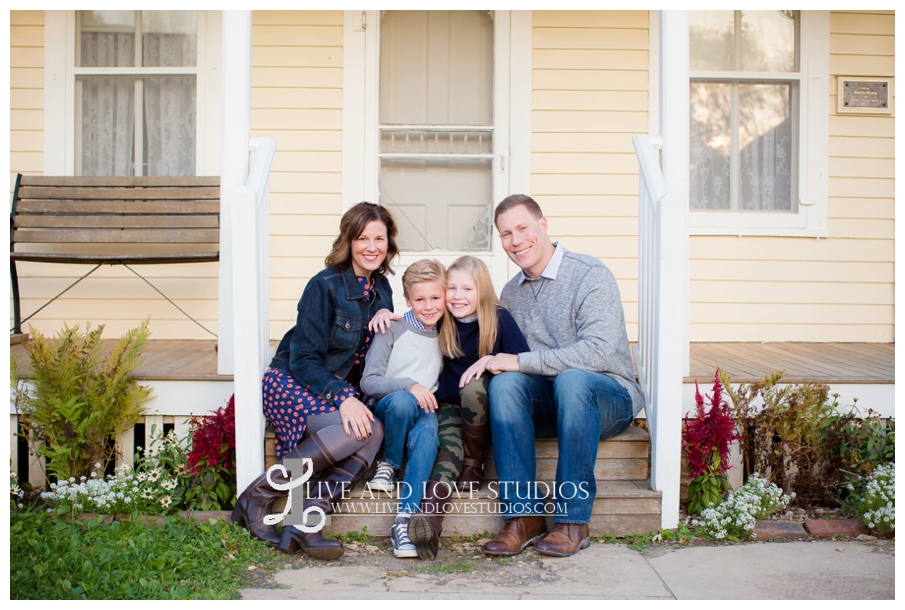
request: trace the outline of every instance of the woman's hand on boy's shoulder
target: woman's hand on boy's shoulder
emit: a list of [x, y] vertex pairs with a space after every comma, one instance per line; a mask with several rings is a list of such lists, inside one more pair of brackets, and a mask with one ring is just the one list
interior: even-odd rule
[[383, 334], [389, 329], [391, 320], [400, 320], [403, 316], [392, 312], [388, 309], [384, 308], [375, 313], [368, 325], [369, 330], [373, 333], [379, 332]]

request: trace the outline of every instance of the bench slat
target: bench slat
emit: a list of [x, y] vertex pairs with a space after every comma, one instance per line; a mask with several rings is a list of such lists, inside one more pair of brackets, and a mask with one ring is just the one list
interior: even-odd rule
[[19, 194], [19, 200], [34, 199], [84, 200], [119, 200], [123, 201], [136, 200], [163, 200], [220, 199], [219, 187], [210, 187], [188, 188], [181, 187], [169, 188], [130, 188], [126, 187], [118, 188], [83, 188], [67, 186], [63, 187], [29, 187], [20, 185]]
[[26, 200], [18, 202], [16, 209], [17, 214], [102, 214], [106, 213], [117, 214], [219, 214], [220, 208], [219, 201], [211, 200], [192, 201], [188, 200], [154, 201], [67, 201]]
[[214, 262], [219, 261], [219, 252], [180, 253], [162, 254], [78, 254], [11, 252], [10, 259], [18, 261], [69, 264], [93, 264], [109, 262], [133, 264], [148, 264]]
[[130, 177], [92, 177], [26, 176], [22, 175], [20, 186], [83, 186], [87, 187], [172, 186], [179, 187], [220, 186], [220, 176], [152, 176]]
[[103, 229], [122, 228], [219, 228], [219, 220], [217, 216], [211, 215], [127, 215], [16, 215], [15, 222], [16, 228], [99, 228]]
[[219, 243], [219, 229], [171, 229], [167, 230], [141, 229], [125, 229], [69, 230], [65, 229], [53, 230], [22, 230], [16, 229], [13, 241], [17, 243]]

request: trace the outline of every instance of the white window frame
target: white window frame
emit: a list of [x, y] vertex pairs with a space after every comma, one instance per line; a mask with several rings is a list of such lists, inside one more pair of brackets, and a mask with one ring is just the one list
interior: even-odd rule
[[72, 176], [76, 174], [76, 76], [101, 71], [105, 74], [123, 74], [145, 76], [162, 73], [188, 73], [197, 75], [196, 116], [196, 162], [195, 175], [220, 175], [220, 81], [222, 15], [220, 11], [198, 11], [198, 45], [197, 68], [82, 68], [75, 66], [77, 33], [75, 11], [49, 11], [45, 12], [44, 39], [45, 68], [44, 73], [44, 175]]
[[[780, 212], [710, 211], [689, 209], [689, 232], [693, 235], [725, 235], [827, 237], [828, 199], [829, 100], [829, 11], [801, 11], [800, 30], [800, 92], [797, 212]], [[706, 72], [690, 72], [689, 77], [713, 76]]]
[[[343, 71], [343, 151], [342, 202], [344, 211], [361, 200], [379, 202], [379, 93], [380, 11], [344, 11]], [[512, 193], [530, 193], [531, 87], [531, 55], [532, 11], [493, 11], [494, 29], [494, 156], [492, 162], [493, 206]], [[502, 249], [494, 228], [491, 240], [494, 263], [491, 271], [497, 290], [515, 273]], [[430, 255], [447, 264], [462, 253], [450, 251], [431, 251]]]

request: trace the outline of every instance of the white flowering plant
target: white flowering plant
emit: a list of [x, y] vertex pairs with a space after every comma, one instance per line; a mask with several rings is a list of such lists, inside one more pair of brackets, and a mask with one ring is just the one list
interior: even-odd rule
[[881, 464], [875, 467], [869, 476], [860, 478], [845, 485], [849, 493], [844, 502], [845, 509], [865, 525], [874, 530], [886, 532], [895, 530], [895, 462], [885, 464]]
[[19, 484], [18, 475], [12, 472], [10, 474], [11, 485], [10, 492], [11, 511], [20, 510], [24, 508], [23, 499], [24, 501], [25, 493]]
[[699, 527], [704, 535], [719, 540], [739, 541], [751, 539], [754, 535], [753, 531], [757, 520], [767, 519], [776, 512], [787, 507], [790, 501], [795, 497], [795, 493], [783, 494], [782, 489], [755, 473], [751, 475], [741, 488], [730, 493], [724, 502], [715, 507], [703, 509], [700, 519], [696, 519], [691, 522], [695, 527]]

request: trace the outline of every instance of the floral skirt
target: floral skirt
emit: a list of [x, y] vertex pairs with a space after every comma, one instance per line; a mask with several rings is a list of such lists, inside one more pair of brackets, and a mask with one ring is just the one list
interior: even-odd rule
[[281, 458], [295, 447], [305, 434], [307, 418], [311, 415], [318, 415], [334, 411], [338, 408], [300, 385], [290, 373], [272, 368], [266, 371], [262, 379], [263, 407], [264, 414], [272, 426], [276, 435], [275, 449], [277, 457]]

